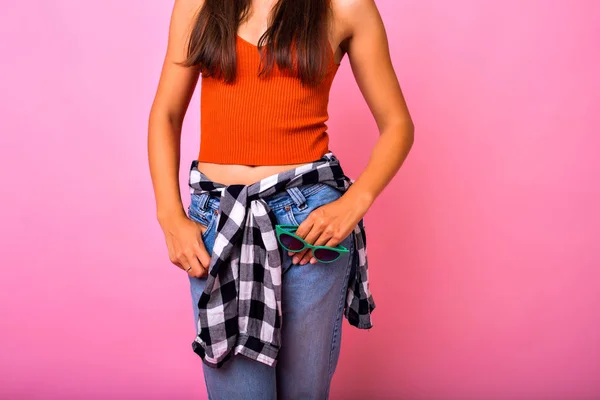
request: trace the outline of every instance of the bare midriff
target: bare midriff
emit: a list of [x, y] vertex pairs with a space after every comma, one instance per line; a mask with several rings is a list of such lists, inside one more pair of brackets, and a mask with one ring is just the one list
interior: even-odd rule
[[278, 165], [266, 165], [254, 166], [230, 164], [222, 164], [203, 162], [198, 162], [198, 169], [207, 177], [212, 181], [227, 185], [238, 184], [249, 185], [258, 181], [268, 176], [276, 174], [289, 169], [293, 169], [305, 163]]

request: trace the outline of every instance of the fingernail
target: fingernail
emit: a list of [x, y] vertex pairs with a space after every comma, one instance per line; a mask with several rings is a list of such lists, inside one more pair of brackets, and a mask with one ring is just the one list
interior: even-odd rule
[[317, 262], [318, 261], [314, 258], [311, 258], [310, 263], [313, 264]]
[[293, 254], [293, 252], [289, 251], [288, 254], [288, 256], [292, 256]]
[[293, 257], [292, 262], [294, 263], [292, 264], [297, 264], [298, 262], [298, 257]]
[[307, 260], [302, 260], [300, 264], [301, 265], [305, 265], [307, 262]]

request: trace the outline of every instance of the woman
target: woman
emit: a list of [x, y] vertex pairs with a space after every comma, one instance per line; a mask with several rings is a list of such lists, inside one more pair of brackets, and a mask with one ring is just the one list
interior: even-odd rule
[[[363, 216], [400, 167], [413, 143], [413, 125], [390, 61], [386, 33], [373, 0], [284, 0], [263, 2], [247, 0], [176, 0], [172, 14], [167, 52], [149, 122], [149, 161], [157, 205], [157, 218], [164, 233], [171, 261], [189, 276], [197, 336], [191, 346], [203, 361], [204, 378], [210, 399], [326, 399], [340, 351], [342, 314], [357, 328], [371, 328], [370, 312], [376, 307], [368, 288], [366, 250]], [[329, 90], [344, 54], [348, 55], [356, 81], [377, 122], [380, 135], [365, 169], [354, 182], [344, 175], [338, 158], [329, 150], [326, 121]], [[201, 75], [201, 150], [188, 171], [191, 200], [187, 215], [181, 201], [178, 178], [181, 126], [193, 91]]]

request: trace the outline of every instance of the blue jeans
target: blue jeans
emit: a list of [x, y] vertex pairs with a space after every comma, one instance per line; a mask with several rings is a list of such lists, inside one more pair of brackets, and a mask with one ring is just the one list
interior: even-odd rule
[[[328, 399], [331, 380], [337, 364], [340, 352], [343, 309], [345, 301], [347, 284], [352, 268], [352, 260], [355, 255], [353, 236], [349, 235], [340, 243], [350, 250], [333, 263], [292, 264], [292, 257], [282, 248], [282, 346], [279, 351], [276, 367], [271, 367], [237, 354], [219, 369], [202, 364], [204, 378], [210, 400]], [[288, 189], [264, 199], [276, 215], [277, 223], [297, 225], [303, 221], [311, 211], [340, 197], [342, 193], [326, 184], [316, 183]], [[208, 227], [201, 237], [210, 255], [214, 243], [220, 198], [203, 193], [199, 195], [192, 195], [188, 212], [191, 219]], [[192, 303], [197, 334], [198, 314], [198, 301], [207, 279], [190, 277]]]

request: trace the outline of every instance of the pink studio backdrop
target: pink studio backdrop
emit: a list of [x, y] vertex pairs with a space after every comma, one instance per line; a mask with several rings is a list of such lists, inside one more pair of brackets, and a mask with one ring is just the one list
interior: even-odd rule
[[[359, 331], [344, 322], [343, 349], [331, 392], [334, 399], [600, 399], [600, 259], [598, 239], [600, 233], [599, 138], [600, 5], [595, 0], [521, 1], [379, 1], [378, 5], [387, 28], [393, 62], [416, 123], [415, 147], [398, 175], [367, 214], [372, 287], [377, 305], [372, 331]], [[170, 263], [156, 215], [147, 163], [146, 140], [147, 119], [165, 50], [172, 1], [90, 1], [58, 0], [29, 2], [3, 1], [0, 16], [0, 94], [1, 262], [0, 277], [0, 398], [109, 398], [180, 399], [205, 398], [200, 359], [191, 350], [194, 326], [187, 276]], [[331, 147], [343, 161], [347, 174], [355, 178], [364, 166], [377, 136], [376, 126], [354, 81], [346, 58], [332, 88], [330, 112]], [[188, 205], [187, 171], [199, 144], [199, 105], [196, 93], [185, 124], [180, 179], [184, 203]]]

